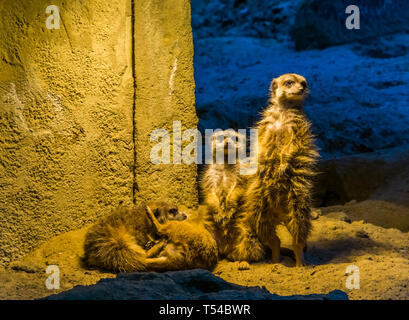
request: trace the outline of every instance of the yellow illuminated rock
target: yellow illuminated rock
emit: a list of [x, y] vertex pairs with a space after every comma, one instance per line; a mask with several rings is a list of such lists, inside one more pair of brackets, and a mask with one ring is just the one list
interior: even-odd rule
[[[149, 133], [154, 129], [162, 127], [167, 129], [175, 119], [182, 121], [183, 127], [196, 127], [197, 121], [194, 109], [193, 48], [190, 21], [190, 3], [186, 0], [147, 1], [97, 0], [57, 1], [51, 3], [59, 8], [60, 29], [48, 29], [46, 23], [51, 14], [45, 13], [50, 1], [4, 0], [0, 2], [0, 143], [0, 266], [15, 260], [54, 236], [83, 226], [106, 214], [120, 203], [126, 204], [163, 195], [190, 206], [197, 206], [196, 165], [170, 165], [154, 166], [149, 159]], [[137, 188], [133, 191], [134, 181]]]

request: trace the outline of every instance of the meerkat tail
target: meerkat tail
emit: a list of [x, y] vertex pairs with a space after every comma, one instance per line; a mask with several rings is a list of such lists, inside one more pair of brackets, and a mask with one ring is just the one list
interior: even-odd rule
[[135, 239], [124, 227], [116, 228], [110, 227], [112, 228], [107, 228], [105, 234], [93, 234], [88, 238], [86, 239], [85, 248], [85, 261], [90, 265], [117, 272], [127, 272], [146, 271], [146, 266], [145, 261], [146, 257], [145, 250], [136, 243]]

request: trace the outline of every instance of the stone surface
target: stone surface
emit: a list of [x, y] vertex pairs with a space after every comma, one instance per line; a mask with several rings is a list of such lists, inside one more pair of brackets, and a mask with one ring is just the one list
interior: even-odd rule
[[288, 38], [290, 29], [294, 21], [298, 6], [304, 1], [302, 0], [209, 0], [194, 0], [192, 3], [192, 25], [194, 32], [195, 40], [212, 37], [231, 36], [241, 36], [267, 38], [284, 39]]
[[320, 163], [318, 169], [319, 174], [316, 181], [314, 193], [316, 206], [327, 206], [343, 204], [353, 200], [362, 201], [370, 198], [384, 200], [407, 206], [409, 206], [409, 199], [406, 194], [409, 190], [409, 183], [406, 178], [409, 171], [409, 148], [400, 148], [388, 149], [371, 153], [349, 156], [335, 157], [331, 159], [323, 159]]
[[349, 223], [351, 223], [351, 219], [348, 216], [348, 215], [343, 212], [331, 212], [327, 214], [326, 217], [329, 218], [342, 221]]
[[68, 291], [45, 298], [51, 300], [134, 300], [145, 299], [188, 300], [192, 299], [215, 300], [239, 300], [243, 299], [248, 300], [300, 300], [304, 299], [315, 300], [348, 300], [347, 294], [339, 290], [335, 290], [327, 294], [298, 295], [285, 297], [269, 293], [265, 288], [241, 286], [227, 282], [207, 271], [199, 269], [194, 270], [160, 273], [142, 273], [120, 274], [114, 279], [102, 279], [97, 284], [90, 286], [78, 286]]
[[[173, 139], [173, 121], [181, 121], [182, 135], [186, 129], [196, 129], [198, 121], [195, 110], [193, 66], [193, 48], [190, 12], [190, 0], [167, 0], [165, 1], [147, 1], [137, 2], [138, 6], [135, 10], [135, 67], [136, 89], [135, 115], [136, 167], [135, 178], [136, 200], [147, 200], [157, 195], [177, 200], [181, 204], [189, 206], [198, 206], [198, 196], [196, 186], [196, 165], [178, 164], [173, 164], [173, 143], [170, 151], [171, 155], [170, 159], [172, 164], [163, 164], [155, 165], [151, 163], [150, 150], [157, 142], [150, 142], [150, 133], [155, 129], [165, 129], [170, 133], [171, 143]], [[185, 141], [181, 144], [182, 149], [189, 143]]]
[[[49, 30], [46, 26], [48, 0], [22, 1], [5, 0], [0, 2], [0, 139], [0, 265], [5, 265], [27, 253], [52, 236], [81, 227], [108, 213], [120, 203], [127, 205], [135, 201], [151, 199], [163, 195], [190, 206], [197, 205], [196, 167], [183, 165], [155, 167], [150, 163], [149, 154], [150, 145], [148, 133], [157, 128], [170, 128], [173, 119], [182, 121], [184, 127], [195, 128], [197, 120], [194, 110], [193, 48], [190, 24], [190, 6], [188, 0], [146, 1], [97, 0], [55, 1], [60, 10], [60, 30]], [[133, 191], [134, 181], [138, 187]]]
[[[409, 2], [405, 0], [357, 0], [352, 2], [348, 0], [307, 0], [299, 7], [291, 33], [293, 39], [297, 50], [314, 49], [322, 49], [334, 45], [345, 43], [353, 42], [376, 37], [387, 34], [400, 33], [409, 30]], [[346, 8], [352, 4], [358, 6], [360, 11], [360, 29], [348, 30], [345, 24], [347, 17], [351, 14], [346, 14]]]
[[130, 61], [131, 48], [126, 26], [129, 10], [123, 1], [115, 0], [109, 2], [100, 0], [57, 2], [62, 19], [58, 30], [48, 30], [45, 23], [48, 16], [45, 11], [50, 1], [19, 1], [5, 0], [0, 5], [0, 109], [0, 264], [7, 263], [26, 253], [42, 242], [54, 235], [78, 228], [104, 214], [121, 201], [126, 204], [132, 203], [132, 167], [133, 161], [132, 116], [133, 83]]

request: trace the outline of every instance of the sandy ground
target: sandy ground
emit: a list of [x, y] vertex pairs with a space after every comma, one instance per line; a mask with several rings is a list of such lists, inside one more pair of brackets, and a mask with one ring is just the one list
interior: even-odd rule
[[[110, 273], [106, 273], [96, 270], [88, 270], [82, 266], [81, 259], [83, 255], [83, 243], [87, 228], [69, 232], [53, 238], [32, 253], [26, 256], [23, 260], [12, 263], [7, 269], [0, 269], [0, 299], [35, 299], [70, 289], [77, 285], [88, 285], [96, 283], [100, 279], [106, 277], [115, 277], [115, 275]], [[46, 270], [47, 265], [55, 265], [59, 266], [60, 274], [60, 290], [50, 290], [46, 288], [45, 283], [47, 277]]]
[[[281, 295], [320, 293], [327, 293], [336, 289], [345, 291], [351, 299], [409, 299], [409, 239], [408, 234], [395, 229], [386, 229], [361, 222], [355, 222], [349, 223], [341, 220], [348, 219], [344, 213], [340, 212], [330, 213], [331, 218], [321, 217], [313, 223], [314, 231], [309, 242], [309, 247], [306, 257], [309, 265], [301, 268], [295, 268], [293, 259], [283, 253], [281, 263], [273, 265], [264, 263], [253, 264], [250, 270], [237, 272], [235, 263], [223, 261], [215, 268], [214, 273], [226, 280], [242, 285], [257, 285], [264, 286], [271, 292]], [[346, 288], [347, 268], [350, 264], [359, 267], [360, 281], [360, 289], [354, 289], [350, 290]], [[289, 238], [284, 235], [280, 238], [287, 238], [283, 246], [289, 243]]]
[[[387, 229], [359, 221], [351, 222], [346, 214], [338, 210], [326, 214], [313, 221], [314, 230], [309, 242], [309, 247], [306, 257], [309, 265], [301, 268], [294, 267], [294, 261], [288, 248], [289, 240], [288, 233], [283, 229], [279, 231], [282, 242], [282, 260], [280, 264], [270, 265], [267, 261], [251, 265], [251, 270], [238, 271], [236, 263], [223, 260], [215, 267], [214, 274], [226, 280], [237, 284], [249, 286], [265, 286], [270, 292], [282, 295], [325, 293], [338, 289], [345, 291], [351, 299], [409, 299], [409, 234], [396, 229]], [[85, 269], [81, 264], [80, 258], [83, 254], [82, 244], [87, 227], [55, 237], [21, 261], [13, 263], [6, 269], [0, 270], [0, 299], [35, 299], [66, 290], [78, 285], [87, 285], [92, 284], [105, 277], [114, 277], [114, 274]], [[48, 290], [45, 286], [46, 275], [45, 270], [47, 265], [58, 265], [61, 273], [60, 290]], [[349, 265], [358, 266], [360, 274], [360, 289], [346, 289], [346, 270]]]

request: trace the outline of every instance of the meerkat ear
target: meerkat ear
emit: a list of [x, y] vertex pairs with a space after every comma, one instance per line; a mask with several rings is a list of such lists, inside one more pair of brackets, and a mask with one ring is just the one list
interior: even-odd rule
[[275, 79], [274, 78], [270, 85], [269, 92], [270, 90], [270, 95], [271, 97], [275, 97], [277, 86], [278, 88], [277, 80]]

